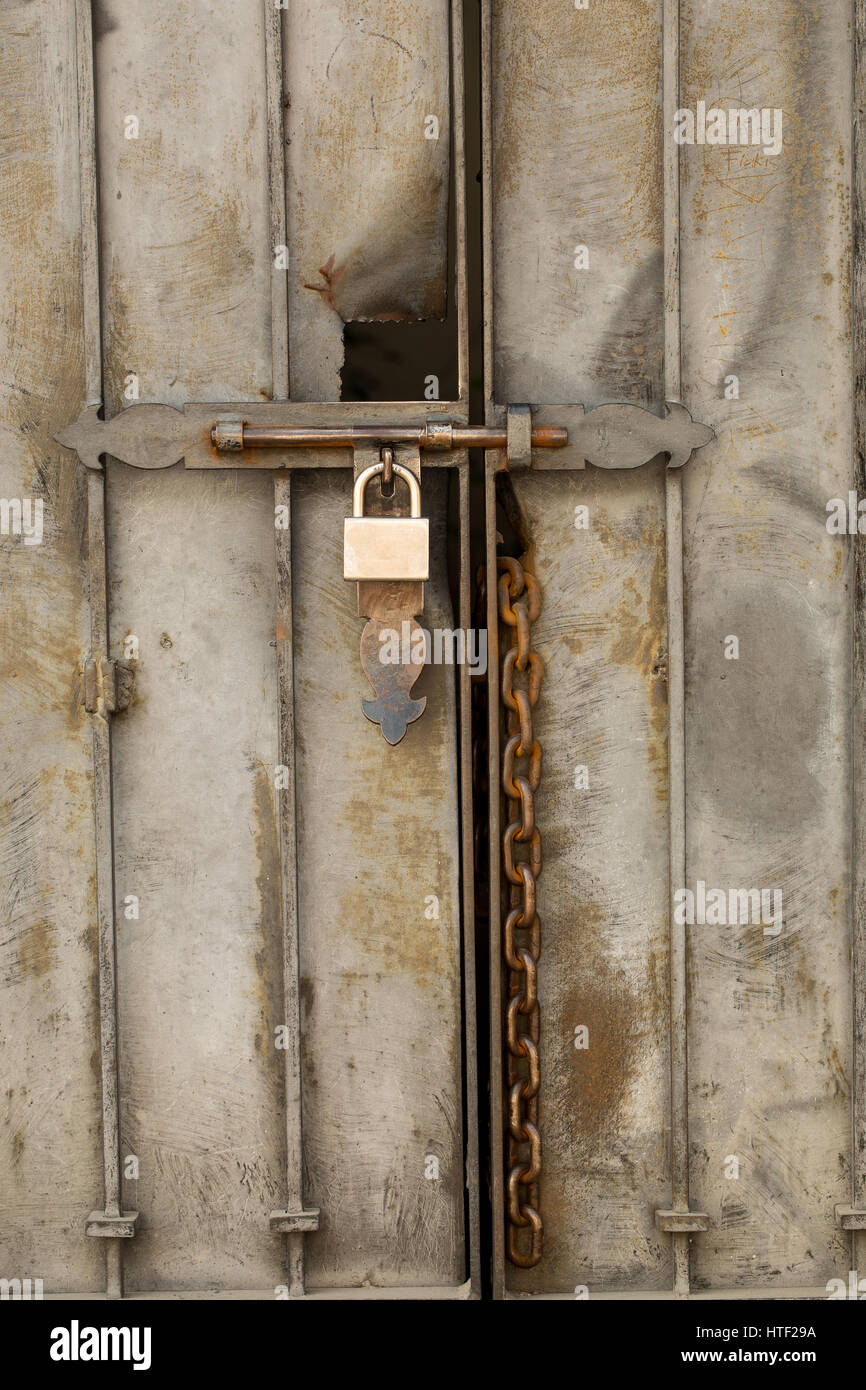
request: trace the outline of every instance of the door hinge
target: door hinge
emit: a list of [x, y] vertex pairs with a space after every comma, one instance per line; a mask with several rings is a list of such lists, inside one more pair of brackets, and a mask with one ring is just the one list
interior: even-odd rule
[[134, 668], [126, 662], [115, 660], [103, 660], [87, 659], [84, 664], [83, 695], [84, 707], [88, 713], [114, 713], [127, 709], [130, 703], [134, 686]]

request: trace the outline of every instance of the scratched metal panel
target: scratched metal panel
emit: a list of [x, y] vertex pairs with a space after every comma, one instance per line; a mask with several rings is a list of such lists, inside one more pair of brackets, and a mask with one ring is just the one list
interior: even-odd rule
[[[322, 1209], [321, 1231], [308, 1242], [309, 1285], [448, 1285], [467, 1278], [463, 1247], [463, 1142], [461, 1110], [460, 918], [454, 667], [428, 666], [412, 693], [429, 697], [427, 709], [398, 746], [389, 747], [360, 710], [360, 697], [370, 693], [358, 660], [359, 620], [354, 591], [341, 577], [342, 523], [350, 508], [351, 474], [295, 477], [296, 691], [301, 887], [305, 1167], [311, 1200]], [[453, 627], [444, 565], [444, 473], [430, 470], [425, 486], [425, 510], [431, 514], [431, 581], [426, 587], [424, 626]], [[437, 1158], [439, 1178], [432, 1177], [428, 1157]]]
[[81, 704], [80, 659], [88, 641], [82, 548], [86, 513], [86, 480], [71, 470], [51, 435], [85, 401], [81, 315], [75, 19], [73, 3], [5, 4], [0, 17], [0, 103], [4, 136], [0, 158], [0, 351], [4, 365], [0, 390], [0, 497], [42, 499], [44, 526], [42, 544], [26, 545], [19, 534], [0, 537], [0, 943], [0, 1089], [3, 1097], [0, 1148], [0, 1277], [42, 1278], [46, 1289], [88, 1290], [102, 1280], [103, 1253], [83, 1238], [83, 1218], [99, 1198], [102, 1185], [97, 1043], [94, 848], [89, 726]]
[[[830, 1276], [848, 1277], [850, 1239], [834, 1227], [833, 1203], [849, 1204], [851, 1155], [850, 804], [851, 601], [850, 542], [826, 532], [826, 501], [853, 488], [850, 268], [851, 3], [756, 5], [685, 4], [682, 103], [783, 109], [782, 153], [683, 147], [683, 264], [685, 400], [720, 436], [686, 470], [688, 700], [689, 876], [712, 885], [781, 889], [783, 925], [778, 936], [764, 936], [762, 926], [694, 929], [691, 937], [690, 1104], [693, 1204], [711, 1214], [711, 1231], [694, 1242], [693, 1275], [698, 1286], [824, 1285]], [[723, 660], [723, 640], [738, 635], [740, 661]], [[739, 400], [724, 400], [724, 377], [739, 377]], [[739, 1180], [724, 1177], [728, 1154], [740, 1160]]]
[[[140, 896], [140, 921], [119, 920], [119, 975], [123, 1149], [138, 1154], [142, 1176], [126, 1197], [144, 1216], [127, 1261], [129, 1288], [267, 1288], [283, 1281], [284, 1242], [267, 1231], [267, 1212], [283, 1205], [282, 1056], [272, 1045], [280, 1013], [279, 924], [273, 778], [276, 757], [272, 479], [254, 474], [144, 474], [115, 464], [110, 472], [112, 619], [116, 640], [133, 632], [141, 643], [137, 702], [116, 730], [118, 896]], [[465, 1277], [462, 1244], [463, 1187], [460, 1054], [459, 855], [453, 686], [431, 678], [431, 708], [398, 749], [389, 748], [361, 713], [360, 623], [341, 573], [338, 526], [352, 495], [323, 476], [298, 483], [300, 497], [313, 499], [293, 527], [293, 579], [298, 620], [298, 752], [300, 933], [308, 1010], [304, 1022], [309, 1199], [322, 1209], [322, 1233], [306, 1240], [311, 1285], [457, 1283]], [[196, 6], [160, 7], [129, 17], [121, 7], [104, 9], [96, 60], [100, 127], [107, 401], [116, 410], [128, 372], [138, 372], [142, 399], [252, 399], [271, 391], [270, 277], [261, 5], [249, 4], [219, 22]], [[304, 363], [322, 373], [326, 361], [317, 325], [334, 314], [321, 297], [306, 291], [311, 317], [292, 320], [291, 353], [304, 395]], [[338, 179], [319, 188], [315, 235], [346, 227], [350, 192]], [[414, 848], [382, 904], [376, 868], [403, 831]], [[431, 266], [426, 242], [416, 265], [404, 264], [392, 282], [410, 295]], [[313, 234], [300, 213], [288, 231], [295, 261]], [[357, 80], [356, 105], [368, 107], [362, 68], [342, 70], [342, 97]], [[325, 97], [303, 67], [294, 90], [315, 108]], [[444, 527], [443, 490], [425, 486], [425, 510]], [[302, 697], [320, 667], [327, 694], [309, 712]], [[389, 914], [396, 958], [375, 966], [383, 929]], [[339, 771], [330, 792], [320, 785], [323, 749]], [[376, 1064], [376, 1086], [356, 1087], [367, 1054]], [[439, 52], [440, 96], [447, 107], [447, 44]], [[362, 769], [383, 823], [359, 796]], [[444, 602], [444, 575], [427, 590], [433, 610]], [[125, 114], [139, 116], [139, 139], [124, 139]], [[417, 844], [430, 859], [425, 892], [418, 873]], [[314, 394], [334, 400], [339, 383], [317, 380]], [[439, 919], [425, 918], [426, 892], [439, 896]], [[338, 976], [339, 944], [359, 958]], [[440, 1159], [439, 1181], [424, 1175], [428, 1154]], [[434, 144], [418, 133], [422, 158], [429, 167]], [[234, 196], [213, 195], [213, 169]], [[383, 171], [400, 142], [392, 128]], [[399, 233], [417, 250], [417, 226]], [[355, 173], [364, 166], [360, 146], [349, 161]], [[341, 1018], [351, 1031], [349, 1045], [334, 1024]], [[418, 312], [437, 307], [419, 291]], [[369, 289], [370, 264], [355, 282]], [[308, 813], [320, 834], [305, 835]]]
[[[294, 477], [293, 568], [296, 634], [297, 769], [305, 1169], [309, 1201], [322, 1209], [321, 1230], [305, 1242], [309, 1287], [453, 1285], [464, 1280], [460, 918], [457, 734], [453, 669], [428, 668], [413, 692], [429, 694], [427, 710], [393, 749], [363, 716], [359, 701], [371, 692], [358, 660], [361, 630], [353, 588], [342, 579], [341, 526], [351, 502], [349, 475]], [[379, 1], [293, 4], [284, 24], [288, 100], [286, 178], [291, 250], [290, 344], [292, 399], [339, 400], [343, 320], [442, 315], [446, 296], [449, 104], [448, 3], [395, 5]], [[431, 555], [437, 568], [426, 589], [423, 625], [453, 627], [444, 575], [444, 481], [422, 465], [423, 510], [431, 519]], [[439, 140], [424, 139], [425, 115], [438, 114]], [[427, 1155], [439, 1159], [439, 1179], [424, 1176]], [[428, 894], [438, 897], [438, 919], [425, 916]]]
[[[277, 734], [273, 478], [252, 472], [146, 472], [107, 462], [112, 649], [137, 661], [135, 701], [114, 727], [121, 1156], [138, 1160], [139, 1177], [125, 1176], [124, 1205], [142, 1212], [135, 1240], [122, 1243], [127, 1290], [267, 1290], [285, 1281], [285, 1240], [268, 1232], [268, 1212], [285, 1204], [284, 1060], [272, 1043], [283, 1014], [278, 844], [274, 780]], [[454, 672], [440, 669], [423, 676], [431, 706], [400, 749], [389, 748], [361, 713], [360, 622], [341, 574], [338, 531], [352, 494], [333, 477], [300, 480], [295, 595], [306, 673], [299, 684], [298, 789], [302, 806], [300, 884], [310, 1198], [324, 1209], [321, 1239], [309, 1241], [310, 1285], [456, 1285], [464, 1279], [459, 832]], [[84, 476], [49, 440], [82, 406], [79, 198], [73, 6], [46, 3], [4, 7], [9, 184], [4, 328], [13, 385], [6, 414], [8, 493], [45, 497], [47, 534], [41, 550], [4, 542], [4, 697], [14, 704], [4, 730], [4, 904], [8, 909], [3, 960], [10, 1026], [3, 1038], [10, 1134], [4, 1153], [3, 1274], [40, 1277], [64, 1290], [102, 1287], [105, 1244], [84, 1239], [83, 1218], [101, 1199], [90, 736], [80, 704], [78, 661], [88, 645], [83, 576]], [[260, 399], [284, 384], [272, 337], [274, 223], [280, 208], [267, 142], [265, 4], [94, 3], [105, 406], [112, 415], [131, 400]], [[440, 2], [390, 14], [384, 5], [293, 11], [282, 18], [293, 66], [285, 82], [302, 125], [290, 129], [291, 264], [310, 280], [333, 251], [328, 295], [305, 289], [292, 322], [297, 394], [338, 398], [341, 317], [416, 317], [444, 312], [449, 161], [448, 5]], [[444, 568], [445, 476], [423, 489], [440, 559], [428, 589], [427, 622], [452, 626]], [[337, 769], [333, 787], [321, 786], [322, 749]], [[439, 117], [438, 139], [424, 139], [425, 116]]]
[[[122, 1154], [137, 1154], [141, 1178], [125, 1183], [125, 1204], [142, 1211], [141, 1229], [124, 1250], [128, 1289], [272, 1288], [284, 1280], [282, 1241], [268, 1232], [268, 1212], [282, 1203], [285, 1137], [281, 1130], [281, 1054], [274, 1048], [274, 1028], [281, 1022], [280, 935], [273, 771], [277, 751], [272, 482], [266, 475], [169, 471], [149, 474], [114, 463], [108, 477], [112, 628], [116, 648], [129, 633], [139, 638], [138, 696], [115, 726], [116, 853]], [[96, 13], [96, 81], [99, 140], [106, 405], [112, 413], [122, 407], [125, 377], [138, 374], [141, 398], [177, 404], [190, 399], [254, 399], [271, 391], [270, 284], [263, 8], [254, 0], [230, 6], [160, 0], [148, 6], [102, 3]], [[129, 893], [140, 898], [139, 920], [127, 920], [121, 906]], [[125, 137], [125, 117], [138, 117], [138, 139]]]
[[[686, 146], [682, 152], [683, 401], [720, 436], [685, 469], [688, 886], [782, 890], [783, 928], [775, 938], [758, 925], [688, 929], [691, 1209], [710, 1213], [710, 1230], [692, 1239], [693, 1288], [818, 1288], [850, 1269], [850, 1240], [835, 1228], [833, 1204], [850, 1202], [851, 1130], [850, 822], [851, 581], [848, 541], [827, 535], [825, 502], [853, 487], [850, 309], [851, 5], [700, 3], [682, 4], [682, 107], [706, 104], [783, 108], [786, 134], [779, 156]], [[536, 1272], [507, 1271], [510, 1289], [549, 1293], [582, 1282], [592, 1290], [670, 1287], [669, 1238], [653, 1232], [653, 1207], [668, 1205], [668, 970], [663, 510], [656, 471], [620, 477], [588, 474], [515, 478], [544, 600], [536, 635], [547, 673], [535, 719], [546, 762], [537, 812], [546, 851], [540, 899], [545, 1255]], [[622, 2], [563, 20], [560, 6], [494, 6], [494, 393], [497, 400], [661, 400], [661, 144], [657, 120], [658, 8]], [[555, 70], [559, 100], [545, 122], [542, 75]], [[568, 1036], [577, 1023], [590, 1024], [590, 1051], [573, 1053]], [[571, 777], [576, 763], [589, 765], [590, 791], [575, 794]], [[573, 247], [589, 247], [589, 271], [571, 271]], [[590, 506], [590, 532], [573, 529], [573, 507]], [[724, 660], [724, 637], [739, 636], [740, 661]], [[739, 376], [740, 399], [724, 400], [725, 375]]]
[[[445, 316], [450, 124], [449, 0], [293, 0], [284, 19], [288, 219], [290, 230], [290, 310], [293, 399], [327, 400], [339, 393], [343, 323], [354, 320], [407, 320]], [[431, 116], [438, 122], [438, 136], [432, 136]]]
[[[544, 750], [544, 774], [536, 805], [546, 855], [538, 892], [543, 941], [539, 973], [541, 1007], [544, 1259], [535, 1271], [508, 1270], [512, 1289], [553, 1293], [580, 1285], [657, 1289], [671, 1284], [669, 1248], [654, 1229], [653, 1209], [668, 1190], [667, 817], [666, 697], [664, 679], [664, 505], [661, 475], [656, 467], [619, 475], [593, 471], [514, 478], [542, 592], [542, 615], [534, 629], [546, 676], [534, 721]], [[659, 101], [661, 77], [660, 5], [624, 2], [574, 12], [551, 0], [529, 6], [493, 5], [493, 96], [494, 396], [497, 401], [632, 401], [657, 406], [662, 398], [662, 247]], [[573, 1047], [576, 1026], [589, 1027], [589, 1050]], [[578, 245], [589, 248], [590, 270], [573, 267]], [[588, 766], [589, 790], [575, 790], [575, 769]], [[589, 507], [589, 530], [577, 529], [575, 507]]]

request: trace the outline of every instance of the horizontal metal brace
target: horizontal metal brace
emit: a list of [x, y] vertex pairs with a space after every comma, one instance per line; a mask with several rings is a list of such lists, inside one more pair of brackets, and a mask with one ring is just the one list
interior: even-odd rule
[[270, 1229], [275, 1232], [287, 1234], [315, 1232], [319, 1229], [320, 1219], [320, 1212], [318, 1208], [299, 1212], [275, 1211], [270, 1213], [269, 1220]]
[[866, 1210], [838, 1205], [835, 1208], [835, 1217], [837, 1226], [844, 1230], [860, 1231], [866, 1229]]
[[86, 1235], [93, 1237], [122, 1238], [132, 1238], [135, 1234], [135, 1226], [138, 1219], [139, 1213], [134, 1211], [129, 1211], [116, 1215], [108, 1215], [104, 1212], [96, 1210], [90, 1213], [87, 1219], [86, 1228]]
[[102, 712], [113, 713], [129, 708], [134, 686], [134, 669], [124, 662], [112, 660], [97, 661], [89, 658], [84, 664], [83, 699], [85, 709], [90, 713], [100, 712], [100, 701], [102, 701]]
[[685, 1212], [666, 1210], [655, 1210], [655, 1219], [657, 1227], [660, 1231], [676, 1233], [685, 1232], [702, 1232], [709, 1230], [710, 1220], [708, 1214], [697, 1212]]

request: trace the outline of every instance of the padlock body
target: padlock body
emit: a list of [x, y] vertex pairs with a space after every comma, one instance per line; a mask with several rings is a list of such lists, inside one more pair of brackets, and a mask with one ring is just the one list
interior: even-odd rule
[[349, 580], [427, 580], [429, 576], [429, 530], [427, 518], [407, 517], [351, 517], [344, 519], [344, 579]]

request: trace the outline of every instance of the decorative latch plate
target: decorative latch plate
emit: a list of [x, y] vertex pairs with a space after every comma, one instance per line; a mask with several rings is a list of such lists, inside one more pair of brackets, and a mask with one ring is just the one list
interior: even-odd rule
[[[479, 426], [428, 412], [425, 419], [409, 404], [358, 407], [347, 402], [320, 406], [282, 401], [224, 404], [191, 403], [179, 410], [163, 404], [133, 404], [106, 422], [98, 406], [89, 406], [55, 437], [65, 447], [76, 450], [86, 467], [98, 470], [105, 454], [146, 470], [169, 467], [183, 459], [187, 468], [291, 468], [285, 454], [324, 450], [352, 450], [356, 472], [354, 514], [345, 522], [344, 577], [358, 582], [359, 615], [369, 618], [361, 641], [362, 663], [378, 697], [361, 705], [391, 744], [403, 738], [408, 723], [420, 716], [427, 701], [412, 699], [410, 689], [422, 669], [415, 660], [409, 667], [382, 665], [376, 638], [386, 619], [413, 622], [423, 610], [423, 585], [428, 576], [428, 525], [414, 499], [420, 485], [420, 456], [425, 452], [444, 453], [474, 448], [501, 452], [501, 469], [575, 469], [591, 464], [602, 469], [633, 469], [664, 453], [671, 469], [680, 467], [714, 435], [710, 428], [695, 422], [682, 404], [667, 404], [663, 417], [632, 404], [609, 404], [587, 410], [580, 405], [509, 406], [501, 423]], [[85, 670], [85, 705], [91, 711], [122, 709], [128, 704], [131, 675], [119, 662], [89, 662]], [[365, 515], [364, 488], [373, 474], [385, 472], [410, 482], [411, 516], [374, 517]], [[378, 412], [402, 418], [405, 423], [380, 422]]]

